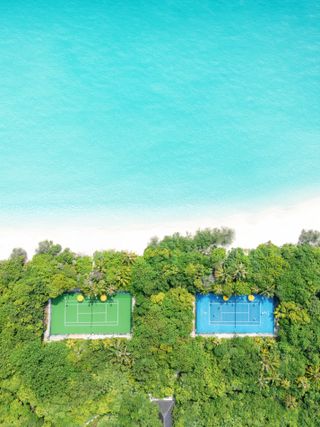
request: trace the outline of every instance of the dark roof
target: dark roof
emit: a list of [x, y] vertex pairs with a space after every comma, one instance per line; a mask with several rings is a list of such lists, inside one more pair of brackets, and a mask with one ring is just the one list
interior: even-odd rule
[[154, 399], [153, 402], [157, 404], [159, 408], [159, 416], [163, 423], [163, 427], [172, 427], [172, 412], [174, 404], [174, 400], [172, 399]]

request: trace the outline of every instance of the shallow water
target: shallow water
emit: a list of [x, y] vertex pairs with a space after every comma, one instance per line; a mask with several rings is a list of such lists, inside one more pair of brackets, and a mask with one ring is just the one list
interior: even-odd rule
[[320, 185], [320, 84], [320, 3], [316, 1], [157, 1], [105, 1], [99, 0], [57, 1], [0, 0], [0, 206], [2, 214], [19, 215], [27, 212], [42, 215], [49, 211], [102, 212], [143, 210], [147, 217], [148, 210], [222, 206], [241, 201], [250, 205], [258, 199], [266, 201], [300, 191], [316, 192]]

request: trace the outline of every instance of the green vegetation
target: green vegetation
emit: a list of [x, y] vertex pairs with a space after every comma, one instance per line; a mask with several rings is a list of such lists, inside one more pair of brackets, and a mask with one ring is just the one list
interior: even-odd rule
[[[174, 235], [159, 241], [154, 238], [141, 257], [123, 252], [108, 251], [96, 253], [93, 257], [79, 256], [50, 242], [42, 242], [33, 258], [29, 262], [23, 249], [14, 250], [9, 259], [0, 262], [0, 426], [78, 426], [147, 427], [160, 426], [156, 408], [148, 399], [149, 394], [158, 397], [173, 395], [176, 401], [173, 424], [178, 427], [234, 427], [251, 426], [287, 427], [319, 426], [320, 415], [320, 248], [308, 242], [278, 247], [270, 243], [264, 244], [253, 250], [234, 249], [227, 251], [223, 246], [230, 243], [233, 233], [228, 230], [204, 230], [193, 236]], [[131, 292], [135, 297], [133, 339], [77, 340], [43, 343], [45, 307], [47, 300], [79, 287], [86, 295], [113, 294], [118, 290]], [[224, 294], [256, 292], [277, 297], [279, 304], [275, 312], [279, 323], [278, 339], [240, 338], [225, 340], [213, 338], [191, 337], [195, 292], [213, 292]]]
[[299, 237], [299, 243], [302, 244], [309, 244], [315, 246], [320, 246], [320, 232], [316, 230], [305, 230], [303, 229]]

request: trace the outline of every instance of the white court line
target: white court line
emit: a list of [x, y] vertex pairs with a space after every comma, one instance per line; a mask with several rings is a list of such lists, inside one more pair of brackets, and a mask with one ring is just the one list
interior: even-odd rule
[[[209, 325], [218, 325], [229, 324], [233, 324], [236, 322], [233, 320], [225, 320], [227, 321], [222, 320], [222, 314], [235, 314], [235, 316], [238, 314], [247, 314], [247, 320], [237, 320], [236, 323], [237, 325], [250, 326], [250, 325], [255, 326], [261, 325], [261, 305], [262, 304], [258, 303], [259, 307], [259, 318], [256, 322], [255, 320], [250, 321], [250, 314], [252, 314], [252, 311], [250, 311], [250, 307], [252, 308], [257, 306], [250, 303], [236, 303], [238, 305], [234, 305], [234, 310], [229, 311], [229, 310], [225, 311], [222, 307], [229, 308], [227, 303], [224, 304], [220, 303], [216, 303], [212, 302], [214, 303], [209, 303]], [[219, 320], [211, 320], [213, 316], [212, 315], [212, 306], [218, 306], [219, 310], [216, 311], [219, 313]], [[235, 308], [239, 305], [243, 305], [242, 310], [245, 306], [248, 309], [245, 311], [239, 311]]]
[[64, 298], [64, 326], [66, 326], [66, 298]]
[[[81, 312], [81, 311], [78, 313], [82, 316], [83, 315], [87, 315], [91, 314], [91, 311], [83, 311]], [[105, 309], [104, 311], [94, 311], [94, 314], [103, 314], [105, 313]]]
[[[117, 300], [115, 303], [110, 303], [112, 304], [116, 304], [117, 308], [117, 312], [116, 312], [117, 314], [116, 323], [118, 326], [119, 322], [119, 304]], [[106, 315], [107, 313], [107, 305], [106, 307]]]
[[80, 323], [74, 322], [75, 323], [70, 322], [65, 326], [118, 326], [118, 323], [114, 322], [103, 323], [99, 323], [83, 322], [78, 322]]
[[[79, 318], [78, 314], [82, 315], [83, 316], [91, 315], [91, 311], [82, 313], [79, 313], [79, 303], [69, 305], [77, 305], [77, 321], [73, 322], [71, 321], [67, 322], [65, 317], [65, 327], [66, 326], [118, 326], [119, 324], [119, 303], [120, 302], [116, 301], [114, 302], [106, 304], [102, 303], [100, 304], [104, 306], [105, 309], [104, 312], [94, 312], [94, 314], [105, 314], [105, 320], [107, 317], [108, 308], [112, 305], [116, 305], [117, 308], [116, 313], [117, 315], [116, 320], [112, 320], [103, 322], [99, 321], [100, 322], [94, 322], [80, 321]], [[65, 315], [66, 317], [66, 308], [65, 310]]]
[[[238, 325], [245, 326], [257, 326], [261, 324], [258, 322], [251, 322], [241, 321], [237, 321], [236, 324], [237, 327]], [[223, 321], [221, 322], [216, 321], [212, 322], [209, 322], [209, 325], [235, 325], [235, 322], [233, 321]]]
[[[92, 303], [89, 302], [89, 304], [102, 305], [100, 306], [108, 304], [113, 304], [117, 303], [117, 301], [113, 302], [102, 302], [104, 303], [97, 301], [95, 301]], [[84, 304], [85, 306], [84, 302], [80, 303], [76, 301], [72, 301], [68, 303], [69, 306], [82, 305]], [[87, 302], [89, 301], [84, 301]]]

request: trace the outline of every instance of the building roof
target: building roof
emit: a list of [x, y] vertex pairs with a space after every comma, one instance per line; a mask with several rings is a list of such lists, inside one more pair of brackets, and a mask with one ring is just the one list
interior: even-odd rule
[[174, 405], [174, 400], [172, 399], [153, 399], [152, 401], [158, 405], [159, 409], [159, 416], [163, 423], [163, 427], [172, 427], [172, 412]]

